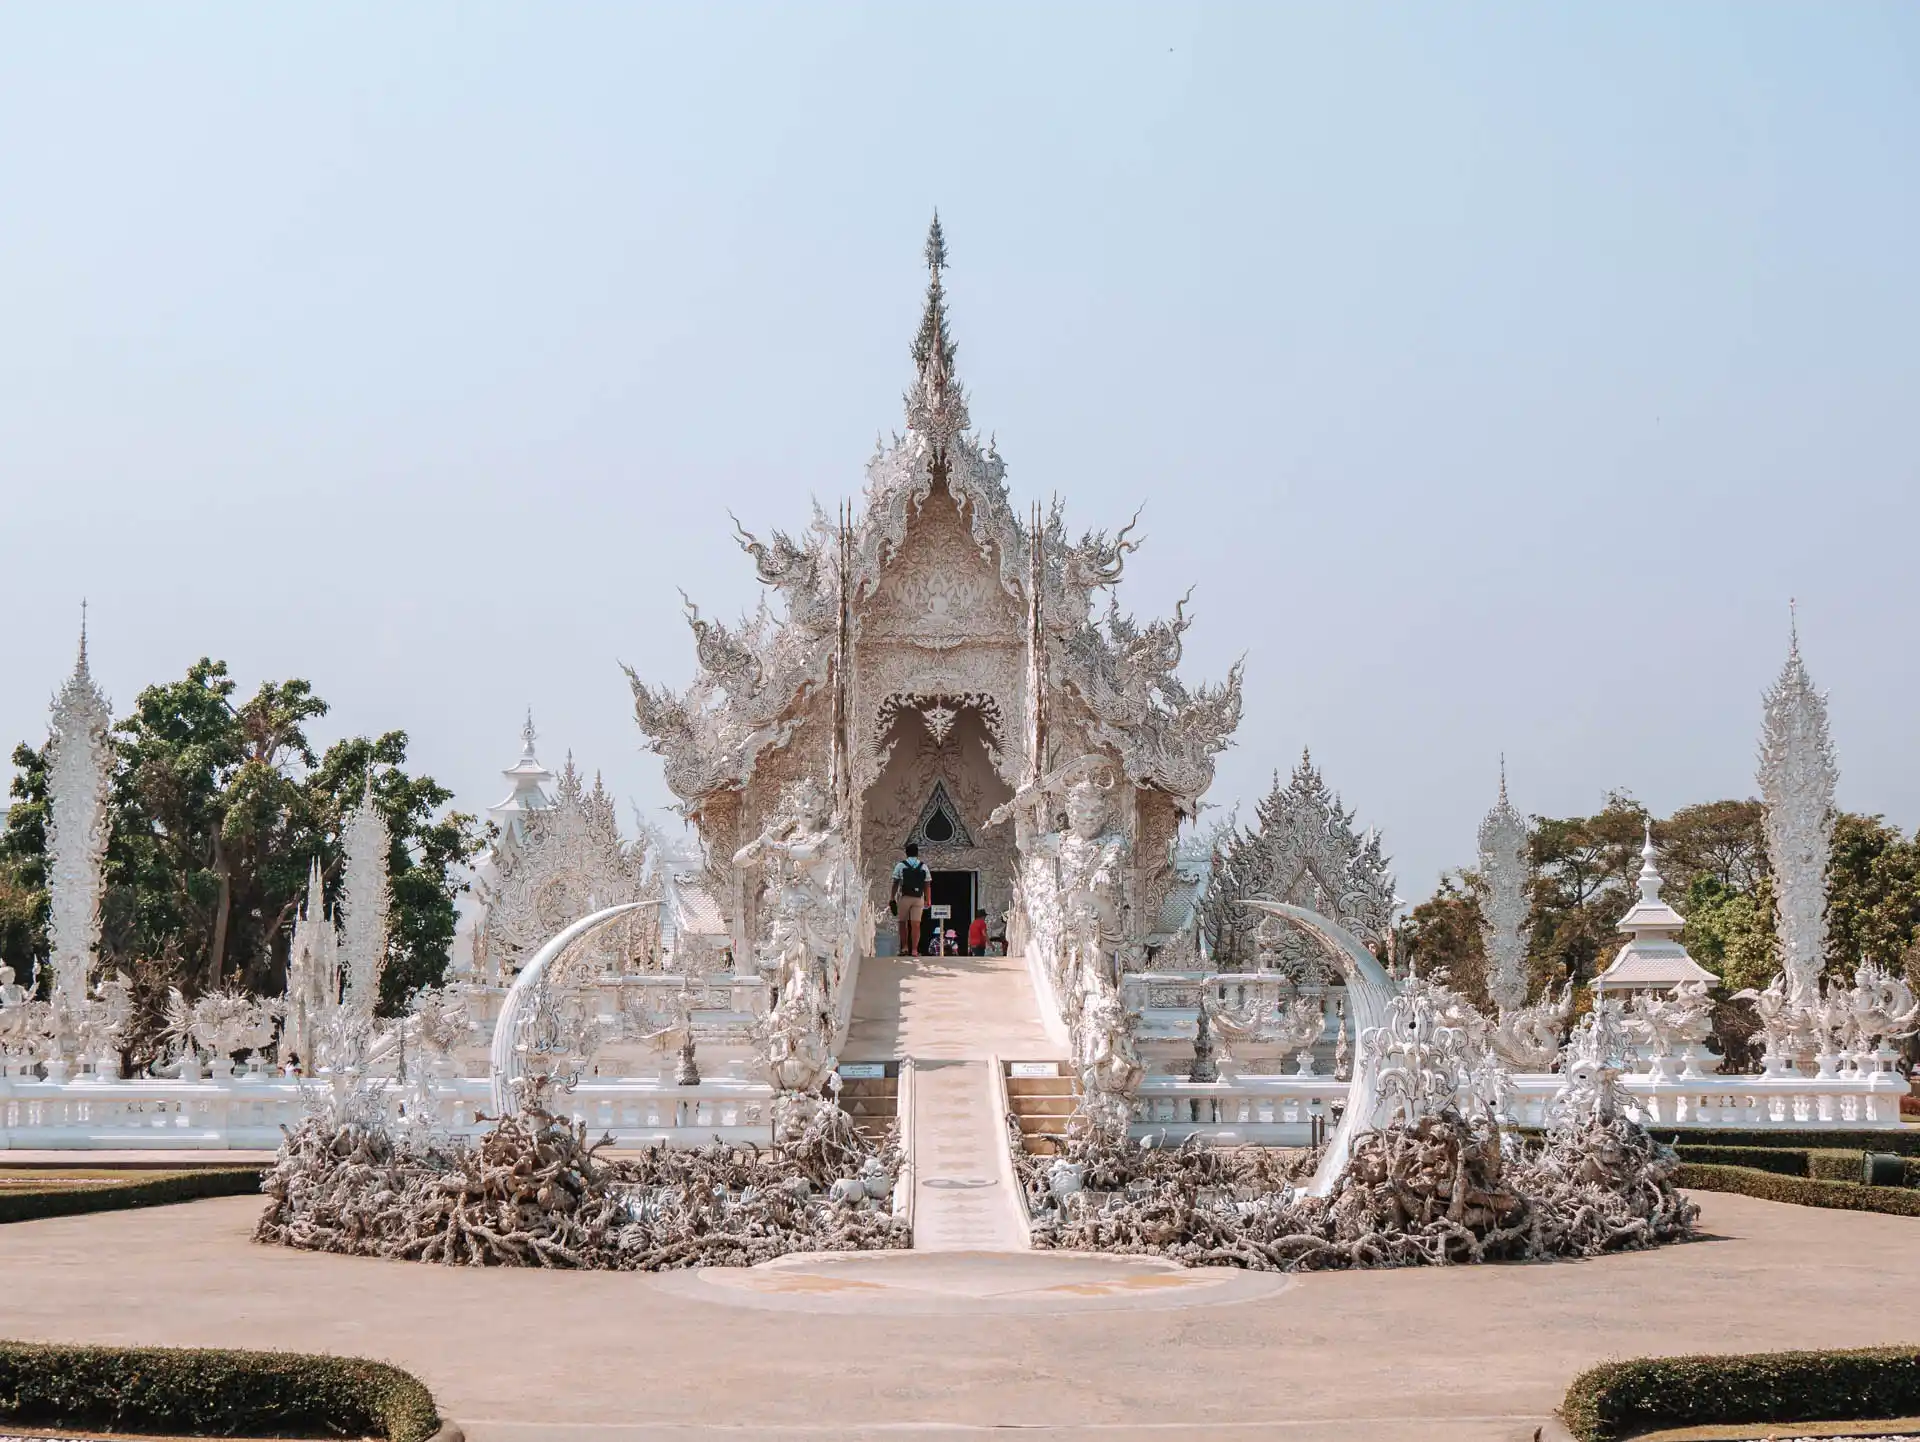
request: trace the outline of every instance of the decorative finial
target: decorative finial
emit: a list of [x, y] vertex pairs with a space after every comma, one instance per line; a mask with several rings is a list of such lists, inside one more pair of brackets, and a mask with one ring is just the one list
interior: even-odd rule
[[1790, 623], [1790, 654], [1797, 657], [1798, 653], [1797, 614], [1797, 598], [1789, 597]]
[[1651, 835], [1651, 819], [1644, 820], [1644, 843], [1641, 852], [1643, 863], [1638, 880], [1638, 887], [1643, 900], [1650, 902], [1659, 902], [1663, 880], [1656, 867], [1656, 851]]
[[82, 602], [82, 611], [78, 655], [78, 665], [80, 670], [85, 671], [88, 665], [88, 647], [87, 620], [88, 602], [84, 596]]
[[925, 254], [929, 270], [937, 277], [948, 261], [942, 229], [936, 207], [933, 213], [927, 238]]
[[527, 709], [525, 721], [521, 731], [523, 743], [523, 759], [530, 760], [534, 758], [534, 750], [537, 734], [530, 704]]
[[955, 348], [952, 343], [944, 310], [943, 272], [949, 262], [937, 210], [930, 225], [925, 246], [925, 258], [930, 273], [923, 318], [912, 350], [917, 370], [923, 378], [933, 380], [938, 387], [944, 388], [952, 373]]
[[1506, 769], [1505, 764], [1504, 751], [1501, 751], [1499, 759], [1499, 803], [1504, 806], [1509, 804]]

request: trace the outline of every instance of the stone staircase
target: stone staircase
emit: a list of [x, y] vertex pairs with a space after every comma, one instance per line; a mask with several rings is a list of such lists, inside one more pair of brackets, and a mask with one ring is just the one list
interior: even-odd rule
[[[1060, 1053], [1042, 1028], [1024, 961], [1017, 957], [879, 957], [863, 959], [852, 1003], [852, 1022], [842, 1056], [911, 1064], [909, 1128], [912, 1148], [914, 1247], [920, 1250], [1024, 1250], [1026, 1231], [1013, 1186], [1000, 1079], [993, 1070], [993, 1058], [1057, 1059]], [[861, 1096], [862, 1105], [882, 1106], [888, 1094], [883, 1086]], [[850, 1080], [842, 1090], [843, 1106], [860, 1082]], [[895, 1107], [901, 1094], [898, 1077], [890, 1077]]]
[[[838, 1100], [841, 1107], [852, 1119], [857, 1130], [876, 1144], [884, 1138], [897, 1119], [900, 1082], [898, 1062], [883, 1062], [886, 1074], [876, 1078], [844, 1076]], [[842, 1062], [843, 1070], [857, 1063]]]
[[1015, 1075], [1016, 1063], [1009, 1061], [1003, 1064], [1007, 1073], [1005, 1083], [1009, 1111], [1017, 1120], [1023, 1150], [1029, 1154], [1047, 1155], [1063, 1151], [1070, 1121], [1078, 1106], [1077, 1084], [1070, 1076], [1040, 1077]]

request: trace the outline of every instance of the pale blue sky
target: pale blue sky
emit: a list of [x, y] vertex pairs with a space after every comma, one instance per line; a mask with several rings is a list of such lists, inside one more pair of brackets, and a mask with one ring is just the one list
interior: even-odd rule
[[1918, 823], [1920, 411], [1920, 8], [1911, 5], [1231, 6], [41, 5], [0, 8], [0, 596], [11, 644], [0, 677], [0, 739], [39, 738], [87, 594], [98, 671], [118, 705], [207, 652], [230, 660], [242, 682], [302, 674], [337, 707], [324, 732], [405, 726], [418, 759], [476, 809], [496, 800], [530, 700], [552, 763], [567, 749], [648, 808], [669, 799], [635, 732], [618, 659], [677, 683], [693, 665], [676, 590], [729, 614], [754, 597], [725, 515], [786, 527], [859, 487], [876, 430], [897, 425], [929, 211], [946, 220], [955, 331], [977, 422], [998, 433], [1017, 501], [1062, 492], [1078, 525], [1116, 525], [1144, 501], [1147, 536], [1122, 600], [1151, 614], [1197, 583], [1188, 672], [1215, 678], [1246, 654], [1248, 714], [1214, 799], [1250, 798], [1309, 742], [1331, 781], [1386, 838], [1410, 899], [1470, 854], [1504, 748], [1517, 805], [1562, 815], [1627, 786], [1657, 809], [1750, 790], [1759, 693], [1781, 662], [1791, 594], [1814, 678], [1832, 691], [1844, 804]]

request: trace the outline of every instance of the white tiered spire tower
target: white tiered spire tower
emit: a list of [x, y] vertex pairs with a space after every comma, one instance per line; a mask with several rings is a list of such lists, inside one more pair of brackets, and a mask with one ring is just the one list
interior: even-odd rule
[[1797, 617], [1791, 610], [1789, 654], [1778, 679], [1765, 695], [1757, 777], [1765, 807], [1765, 838], [1774, 885], [1777, 922], [1789, 1001], [1802, 1007], [1817, 1002], [1825, 958], [1827, 923], [1826, 871], [1831, 855], [1837, 763], [1830, 735], [1826, 699], [1814, 687], [1798, 650]]
[[525, 815], [531, 811], [546, 809], [553, 805], [547, 788], [554, 778], [554, 773], [542, 765], [534, 751], [537, 734], [530, 706], [521, 733], [523, 745], [520, 756], [514, 765], [502, 772], [512, 788], [506, 798], [489, 809], [489, 814], [499, 825], [503, 834], [510, 831], [517, 835], [521, 832]]
[[49, 894], [48, 932], [53, 1001], [75, 1011], [84, 1003], [101, 926], [101, 905], [104, 889], [102, 865], [108, 840], [112, 758], [109, 736], [112, 709], [90, 674], [84, 602], [75, 670], [52, 704], [48, 761], [47, 882]]
[[1504, 761], [1502, 756], [1498, 802], [1479, 825], [1478, 840], [1480, 870], [1486, 885], [1483, 932], [1486, 957], [1488, 994], [1503, 1013], [1524, 1007], [1527, 1000], [1526, 958], [1528, 946], [1529, 829], [1526, 821], [1509, 802]]

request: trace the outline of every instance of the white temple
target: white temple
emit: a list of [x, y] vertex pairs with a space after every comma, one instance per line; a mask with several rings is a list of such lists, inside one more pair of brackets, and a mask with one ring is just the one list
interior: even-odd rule
[[[936, 220], [927, 240], [929, 282], [903, 430], [869, 461], [864, 505], [837, 519], [817, 510], [806, 532], [739, 536], [774, 601], [732, 628], [687, 607], [700, 669], [692, 687], [680, 693], [633, 680], [636, 717], [711, 855], [714, 902], [728, 921], [735, 957], [752, 955], [764, 930], [767, 879], [726, 862], [778, 814], [783, 793], [806, 778], [823, 784], [871, 900], [884, 904], [891, 868], [908, 839], [918, 841], [933, 874], [931, 899], [963, 917], [982, 907], [1018, 948], [1033, 922], [1018, 892], [1028, 837], [1050, 831], [1064, 804], [1067, 766], [1096, 767], [1112, 825], [1128, 847], [1117, 912], [1128, 966], [1170, 940], [1157, 930], [1168, 895], [1179, 886], [1173, 848], [1181, 822], [1193, 816], [1241, 714], [1238, 671], [1219, 687], [1191, 687], [1176, 676], [1188, 616], [1138, 624], [1110, 596], [1136, 543], [1129, 528], [1069, 540], [1061, 510], [1023, 515], [1010, 502], [1002, 457], [975, 433], [955, 368], [943, 286], [944, 242]], [[1018, 825], [991, 821], [1020, 791], [1039, 804]]]
[[[530, 713], [444, 983], [421, 990], [401, 1017], [378, 1012], [391, 947], [388, 831], [369, 787], [345, 824], [335, 907], [317, 859], [296, 921], [285, 997], [181, 999], [171, 1073], [120, 1078], [115, 1043], [129, 1012], [125, 982], [93, 976], [106, 837], [110, 712], [81, 655], [54, 708], [49, 776], [52, 1001], [0, 977], [0, 1147], [267, 1147], [323, 1093], [339, 1115], [391, 1112], [425, 1134], [472, 1137], [533, 1096], [626, 1145], [758, 1142], [825, 1105], [898, 1105], [911, 1170], [913, 1055], [882, 1031], [853, 1029], [862, 977], [976, 978], [997, 1006], [1023, 1009], [1015, 1053], [975, 1056], [938, 1074], [990, 1147], [1002, 1147], [1006, 1115], [1032, 1097], [1101, 1135], [1298, 1145], [1333, 1134], [1313, 1186], [1326, 1187], [1358, 1128], [1452, 1102], [1541, 1127], [1599, 1074], [1624, 1107], [1662, 1127], [1894, 1126], [1905, 1087], [1889, 1043], [1920, 1027], [1920, 1009], [1902, 981], [1863, 969], [1850, 992], [1819, 982], [1835, 768], [1824, 708], [1792, 646], [1767, 703], [1761, 774], [1788, 972], [1756, 1005], [1769, 1042], [1763, 1075], [1722, 1076], [1708, 1051], [1710, 974], [1687, 956], [1648, 841], [1625, 944], [1595, 985], [1598, 1006], [1569, 1043], [1572, 992], [1531, 996], [1526, 969], [1529, 825], [1501, 791], [1479, 831], [1492, 1016], [1434, 977], [1393, 974], [1394, 883], [1379, 832], [1362, 828], [1307, 755], [1257, 806], [1252, 825], [1179, 845], [1241, 720], [1239, 668], [1215, 686], [1178, 677], [1188, 613], [1142, 624], [1116, 604], [1133, 528], [1068, 537], [1062, 511], [1015, 508], [998, 451], [972, 429], [946, 315], [944, 242], [936, 220], [903, 429], [871, 458], [864, 500], [793, 534], [736, 530], [770, 598], [733, 626], [686, 607], [699, 669], [682, 691], [630, 677], [635, 714], [698, 845], [626, 839], [600, 778], [541, 764]], [[893, 864], [912, 842], [931, 871], [931, 901], [960, 923], [981, 909], [1010, 954], [966, 969], [890, 959], [897, 930], [885, 912]]]

